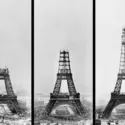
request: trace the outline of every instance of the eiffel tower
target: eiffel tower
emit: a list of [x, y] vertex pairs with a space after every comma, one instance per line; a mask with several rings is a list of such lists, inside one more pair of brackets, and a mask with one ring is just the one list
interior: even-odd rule
[[[56, 108], [58, 106], [64, 104], [68, 104], [75, 108], [76, 114], [79, 115], [79, 116], [84, 114], [84, 108], [81, 102], [80, 101], [80, 93], [77, 93], [76, 90], [73, 80], [70, 66], [69, 53], [68, 51], [61, 51], [60, 53], [59, 66], [58, 70], [56, 83], [54, 88], [53, 93], [50, 93], [50, 98], [49, 102], [46, 107], [44, 112], [43, 113], [44, 116], [48, 116], [51, 115], [52, 110]], [[68, 90], [69, 90], [69, 94], [60, 92], [60, 89], [62, 80], [67, 80]]]
[[21, 109], [17, 100], [17, 97], [14, 93], [10, 79], [9, 71], [8, 68], [3, 68], [5, 69], [0, 69], [0, 80], [4, 80], [5, 82], [6, 93], [8, 94], [4, 95], [6, 94], [1, 94], [0, 97], [0, 104], [7, 104], [8, 106], [8, 107], [12, 113], [20, 115], [21, 114], [25, 112]]
[[122, 39], [121, 48], [121, 52], [120, 63], [119, 70], [116, 83], [114, 90], [115, 91], [111, 93], [111, 97], [109, 102], [103, 113], [103, 116], [101, 117], [105, 118], [109, 118], [113, 109], [117, 106], [121, 104], [125, 103], [125, 93], [121, 93], [120, 91], [121, 89], [122, 81], [125, 80], [125, 27], [122, 31]]

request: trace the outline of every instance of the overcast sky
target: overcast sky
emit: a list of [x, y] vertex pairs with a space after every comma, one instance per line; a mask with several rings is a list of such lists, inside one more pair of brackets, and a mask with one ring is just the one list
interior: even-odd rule
[[40, 93], [47, 94], [53, 91], [54, 86], [56, 81], [56, 76], [58, 69], [58, 67], [59, 53], [61, 49], [68, 49], [69, 51], [71, 63], [71, 68], [73, 75], [74, 82], [77, 90], [79, 92], [86, 95], [91, 95], [92, 93], [92, 0], [36, 0], [35, 3], [35, 93]]
[[[30, 24], [31, 20], [31, 5], [30, 0], [1, 0], [0, 3], [0, 68], [8, 67], [10, 72], [10, 76], [13, 88], [15, 93], [22, 96], [23, 95], [29, 95], [31, 90], [31, 22]], [[1, 92], [5, 90], [3, 83], [5, 82], [1, 81], [0, 82], [0, 90]]]
[[[103, 100], [105, 100], [107, 104], [111, 96], [111, 92], [113, 92], [116, 83], [117, 75], [119, 68], [120, 59], [121, 47], [121, 42], [122, 28], [125, 27], [125, 9], [124, 4], [125, 6], [125, 1], [123, 0], [96, 0], [96, 92], [97, 104], [99, 104], [103, 102]], [[125, 83], [122, 87], [122, 92], [124, 88], [124, 93], [125, 91]]]

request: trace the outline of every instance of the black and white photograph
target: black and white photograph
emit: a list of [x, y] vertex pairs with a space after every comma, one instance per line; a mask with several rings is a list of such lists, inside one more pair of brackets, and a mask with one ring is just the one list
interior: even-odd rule
[[29, 0], [0, 0], [0, 125], [31, 125], [31, 1]]
[[123, 0], [96, 0], [96, 122], [100, 122], [102, 124], [117, 124], [121, 125], [125, 124], [125, 9], [124, 4], [125, 6], [125, 1]]
[[35, 0], [34, 3], [34, 39], [34, 63], [35, 61], [34, 70], [35, 70], [34, 75], [34, 125], [49, 125], [53, 124], [64, 125], [89, 125], [93, 124], [93, 116], [92, 112], [93, 110], [92, 103], [93, 98], [92, 94], [93, 84], [92, 78], [93, 74], [92, 71], [93, 67], [92, 60], [93, 37], [92, 24], [93, 24], [92, 19], [93, 15], [92, 8], [93, 5], [92, 0]]

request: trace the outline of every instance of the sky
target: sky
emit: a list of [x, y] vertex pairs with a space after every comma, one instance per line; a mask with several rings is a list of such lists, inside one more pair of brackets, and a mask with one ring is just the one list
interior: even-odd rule
[[[113, 92], [116, 83], [117, 75], [119, 68], [120, 59], [121, 47], [121, 40], [122, 30], [125, 26], [125, 9], [124, 4], [125, 6], [125, 1], [123, 0], [96, 0], [96, 103], [97, 105], [101, 104], [105, 102], [107, 104], [111, 96], [111, 92]], [[125, 93], [125, 83], [122, 87], [122, 88]]]
[[69, 52], [71, 63], [71, 69], [73, 76], [73, 78], [75, 85], [77, 91], [87, 96], [92, 96], [92, 1], [90, 0], [78, 0], [80, 1], [74, 0], [36, 0], [35, 3], [35, 93], [39, 93], [48, 94], [53, 91], [54, 86], [56, 81], [56, 76], [58, 69], [59, 54], [60, 50], [67, 49], [69, 50]]
[[[31, 5], [30, 0], [1, 0], [0, 3], [0, 68], [4, 68], [6, 67], [9, 69], [10, 73], [10, 77], [13, 88], [15, 93], [19, 96], [29, 96], [31, 92]], [[0, 91], [3, 92], [4, 92], [5, 88], [4, 83], [3, 81], [0, 81]]]

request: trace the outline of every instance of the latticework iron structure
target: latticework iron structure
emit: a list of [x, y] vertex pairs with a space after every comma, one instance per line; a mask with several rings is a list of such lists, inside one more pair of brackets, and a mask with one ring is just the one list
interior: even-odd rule
[[6, 91], [7, 94], [1, 94], [0, 97], [0, 104], [7, 104], [12, 113], [16, 114], [20, 114], [19, 115], [25, 112], [21, 109], [17, 100], [17, 97], [14, 92], [12, 86], [11, 82], [8, 68], [3, 68], [5, 69], [0, 69], [0, 80], [4, 80], [5, 81], [5, 85]]
[[[56, 83], [54, 88], [53, 93], [50, 93], [50, 98], [49, 102], [46, 107], [44, 112], [43, 115], [45, 115], [49, 116], [51, 114], [52, 110], [56, 108], [58, 106], [64, 104], [68, 104], [72, 106], [76, 109], [76, 114], [79, 115], [83, 115], [84, 113], [84, 108], [80, 101], [80, 94], [76, 92], [76, 89], [73, 81], [70, 65], [69, 52], [64, 50], [65, 51], [61, 51], [60, 54], [59, 65], [58, 70]], [[69, 90], [69, 94], [63, 93], [60, 92], [60, 89], [62, 80], [67, 80], [68, 90]]]
[[103, 113], [103, 118], [109, 118], [113, 109], [117, 106], [121, 104], [125, 103], [125, 94], [124, 94], [120, 92], [123, 79], [124, 81], [125, 79], [125, 27], [122, 32], [122, 37], [121, 50], [120, 63], [119, 70], [116, 83], [115, 87], [114, 92], [111, 93], [111, 98], [108, 104]]

